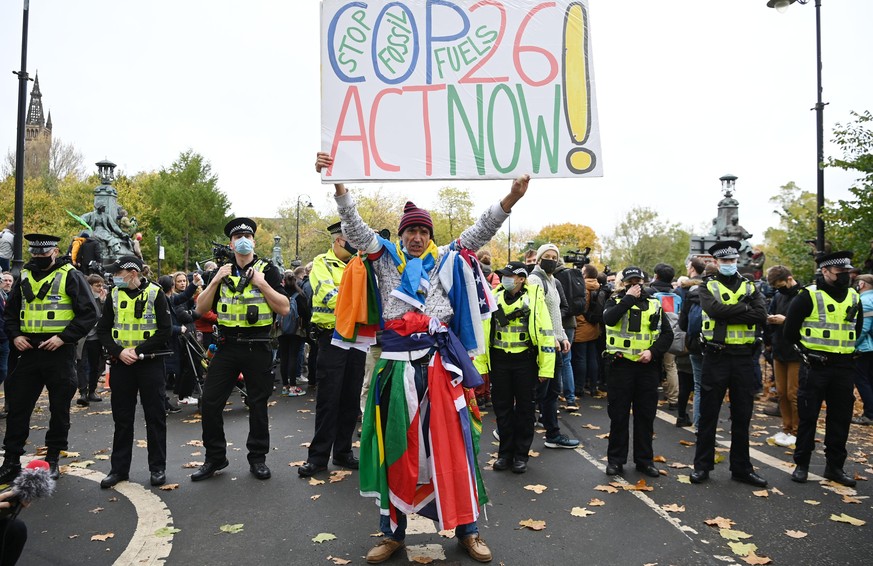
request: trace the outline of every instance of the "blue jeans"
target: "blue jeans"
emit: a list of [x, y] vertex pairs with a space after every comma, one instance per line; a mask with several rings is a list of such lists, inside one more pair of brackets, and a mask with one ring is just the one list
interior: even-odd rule
[[540, 420], [546, 430], [546, 439], [554, 438], [560, 435], [560, 430], [557, 415], [557, 403], [560, 392], [561, 384], [561, 375], [563, 364], [562, 359], [563, 355], [556, 348], [554, 377], [537, 384], [536, 399], [540, 414]]
[[873, 352], [861, 352], [855, 361], [856, 375], [854, 381], [863, 402], [863, 415], [869, 418], [873, 418]]
[[575, 391], [576, 396], [582, 396], [583, 389], [586, 385], [592, 388], [596, 387], [598, 379], [598, 363], [597, 340], [593, 340], [585, 342], [574, 342], [571, 349], [572, 357], [572, 370], [574, 375]]
[[699, 430], [698, 426], [699, 424], [700, 401], [701, 391], [701, 381], [703, 365], [703, 354], [690, 354], [689, 357], [691, 363], [694, 382], [693, 416], [693, 424], [695, 431]]
[[[407, 521], [406, 515], [398, 511], [397, 514], [397, 530], [391, 531], [390, 517], [386, 515], [380, 515], [380, 529], [385, 537], [401, 542], [405, 540]], [[455, 535], [458, 539], [462, 539], [467, 536], [478, 534], [478, 529], [477, 522], [467, 524], [459, 525], [455, 529]]]
[[[567, 402], [571, 404], [575, 403], [576, 397], [575, 391], [574, 376], [572, 365], [572, 347], [571, 351], [563, 355], [562, 364], [562, 370], [561, 378], [563, 394]], [[569, 341], [572, 346], [575, 330], [574, 328], [565, 329]]]

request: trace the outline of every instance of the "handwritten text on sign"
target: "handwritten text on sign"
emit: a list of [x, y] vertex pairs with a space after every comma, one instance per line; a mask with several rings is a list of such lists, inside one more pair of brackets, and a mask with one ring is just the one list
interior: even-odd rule
[[531, 0], [454, 0], [360, 1], [324, 0], [322, 18], [322, 147], [336, 157], [333, 169], [325, 172], [324, 180], [453, 179], [511, 178], [525, 172], [540, 177], [601, 176], [600, 147], [591, 59], [588, 0], [535, 1]]

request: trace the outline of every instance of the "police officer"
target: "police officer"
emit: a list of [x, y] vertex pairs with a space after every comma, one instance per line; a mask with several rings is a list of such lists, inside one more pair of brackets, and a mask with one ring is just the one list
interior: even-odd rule
[[273, 377], [270, 371], [272, 353], [269, 335], [275, 314], [288, 315], [291, 303], [284, 289], [282, 272], [268, 261], [258, 258], [254, 251], [257, 224], [249, 218], [240, 217], [227, 222], [225, 230], [235, 259], [219, 268], [199, 297], [195, 309], [198, 317], [212, 310], [217, 313], [217, 351], [211, 362], [201, 397], [201, 408], [205, 463], [191, 477], [192, 481], [205, 480], [229, 465], [226, 455], [226, 441], [223, 424], [223, 410], [240, 373], [244, 375], [249, 412], [248, 459], [251, 474], [264, 481], [272, 476], [264, 460], [269, 449], [269, 425], [267, 403], [273, 387]]
[[716, 430], [721, 406], [726, 390], [730, 389], [731, 440], [730, 463], [732, 479], [758, 487], [766, 487], [767, 481], [755, 472], [749, 456], [749, 427], [753, 409], [755, 387], [754, 364], [759, 363], [756, 354], [756, 327], [766, 323], [767, 313], [764, 297], [751, 282], [737, 273], [740, 244], [736, 240], [719, 241], [707, 250], [717, 261], [718, 271], [699, 291], [703, 319], [702, 334], [705, 344], [701, 383], [701, 394], [699, 430], [691, 482], [699, 484], [709, 479], [709, 471], [714, 468]]
[[41, 234], [26, 234], [32, 259], [23, 268], [20, 279], [13, 287], [4, 314], [7, 333], [21, 356], [6, 383], [8, 415], [6, 433], [4, 439], [5, 459], [0, 471], [0, 483], [9, 483], [21, 470], [20, 459], [30, 431], [29, 422], [36, 402], [45, 386], [48, 391], [51, 417], [45, 439], [47, 450], [45, 460], [50, 464], [50, 475], [56, 479], [60, 476], [58, 462], [61, 450], [67, 450], [70, 421], [70, 403], [77, 389], [77, 376], [75, 368], [76, 343], [87, 335], [97, 321], [97, 310], [85, 277], [71, 265], [69, 256], [60, 256], [58, 247], [59, 237]]
[[659, 477], [659, 470], [654, 466], [653, 439], [662, 359], [672, 343], [673, 331], [658, 299], [651, 296], [642, 286], [643, 272], [639, 267], [626, 267], [622, 273], [622, 289], [608, 300], [602, 316], [606, 327], [606, 355], [609, 361], [607, 372], [608, 396], [608, 410], [610, 425], [606, 474], [611, 475], [622, 474], [629, 448], [628, 422], [633, 407], [633, 457], [637, 470], [650, 477]]
[[487, 347], [486, 352], [476, 358], [475, 363], [480, 373], [491, 373], [491, 397], [497, 422], [499, 441], [498, 456], [492, 466], [495, 471], [511, 470], [518, 474], [526, 472], [534, 431], [536, 390], [538, 382], [553, 378], [555, 366], [555, 343], [551, 319], [542, 286], [526, 284], [528, 273], [523, 262], [512, 261], [504, 268], [496, 272], [501, 278], [501, 285], [495, 291], [498, 307], [491, 319], [485, 321], [484, 329]]
[[146, 423], [150, 485], [157, 486], [165, 484], [166, 450], [165, 376], [163, 361], [156, 353], [167, 352], [167, 342], [171, 335], [171, 319], [167, 300], [160, 287], [142, 277], [143, 262], [136, 256], [121, 256], [109, 269], [114, 272], [112, 292], [105, 302], [102, 315], [97, 325], [97, 336], [112, 359], [111, 366], [112, 383], [111, 406], [115, 425], [110, 472], [100, 483], [101, 488], [108, 488], [128, 479], [131, 462], [137, 394], [142, 404]]
[[311, 324], [316, 327], [318, 347], [315, 432], [309, 447], [307, 462], [298, 468], [299, 477], [309, 477], [326, 469], [329, 457], [333, 453], [332, 464], [352, 469], [359, 469], [359, 462], [352, 452], [352, 436], [356, 426], [367, 353], [354, 348], [345, 349], [331, 344], [333, 332], [336, 325], [335, 309], [340, 283], [346, 264], [358, 250], [350, 245], [342, 234], [341, 223], [338, 222], [328, 227], [333, 242], [331, 248], [325, 253], [315, 257], [309, 278], [313, 291]]
[[816, 256], [816, 261], [820, 270], [815, 283], [800, 292], [790, 304], [784, 324], [784, 333], [787, 340], [800, 346], [808, 372], [801, 376], [797, 398], [799, 422], [794, 459], [796, 467], [792, 475], [792, 481], [803, 483], [807, 481], [810, 458], [815, 446], [815, 433], [822, 401], [826, 402], [825, 447], [826, 464], [823, 477], [849, 487], [856, 486], [856, 480], [845, 473], [843, 468], [847, 455], [846, 445], [854, 404], [854, 361], [856, 339], [863, 327], [863, 315], [859, 295], [850, 285], [850, 276], [852, 251], [840, 251]]

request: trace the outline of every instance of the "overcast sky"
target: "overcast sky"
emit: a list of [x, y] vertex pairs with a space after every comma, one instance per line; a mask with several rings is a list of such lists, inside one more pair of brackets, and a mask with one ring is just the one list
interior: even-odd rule
[[[320, 143], [319, 104], [319, 2], [315, 0], [156, 0], [132, 2], [113, 0], [30, 0], [28, 72], [38, 71], [45, 109], [52, 111], [55, 136], [78, 147], [88, 165], [108, 157], [130, 174], [167, 166], [188, 147], [206, 156], [237, 215], [274, 216], [281, 205], [305, 193], [324, 209], [333, 187], [322, 185], [312, 165]], [[591, 0], [591, 32], [604, 172], [602, 179], [536, 180], [513, 216], [513, 228], [538, 228], [548, 223], [573, 222], [588, 224], [604, 239], [634, 205], [654, 207], [665, 218], [691, 228], [709, 224], [721, 196], [718, 178], [727, 172], [738, 176], [736, 197], [740, 202], [740, 222], [760, 243], [765, 228], [777, 223], [768, 199], [788, 180], [815, 191], [815, 17], [814, 3], [793, 5], [784, 15], [766, 7], [766, 0]], [[873, 79], [868, 58], [873, 51], [873, 0], [823, 1], [822, 26], [826, 156], [837, 155], [829, 134], [835, 123], [849, 121], [849, 111], [873, 110]], [[9, 71], [20, 68], [22, 0], [2, 0], [0, 10], [0, 150], [14, 149], [18, 80]], [[469, 188], [479, 209], [502, 197], [509, 181], [458, 181], [455, 186]], [[401, 183], [388, 188], [410, 195], [419, 206], [432, 206], [437, 189], [447, 183]], [[855, 175], [827, 169], [825, 176], [827, 198], [845, 198]]]

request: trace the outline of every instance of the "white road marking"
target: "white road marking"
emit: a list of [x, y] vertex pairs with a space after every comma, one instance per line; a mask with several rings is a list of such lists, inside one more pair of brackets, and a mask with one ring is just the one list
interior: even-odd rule
[[[135, 565], [163, 565], [172, 548], [173, 536], [158, 537], [153, 534], [160, 528], [173, 526], [171, 513], [164, 503], [158, 496], [139, 484], [125, 481], [116, 485], [114, 489], [133, 504], [137, 515], [137, 525], [128, 545], [114, 564], [121, 566]], [[76, 476], [99, 483], [105, 477], [101, 472], [85, 469], [68, 467], [67, 475]]]
[[432, 520], [417, 514], [412, 514], [407, 516], [407, 534], [430, 534], [437, 533], [436, 523]]
[[443, 546], [438, 544], [425, 544], [421, 545], [406, 546], [407, 559], [411, 562], [421, 562], [416, 558], [429, 558], [433, 561], [446, 561], [446, 556]]

